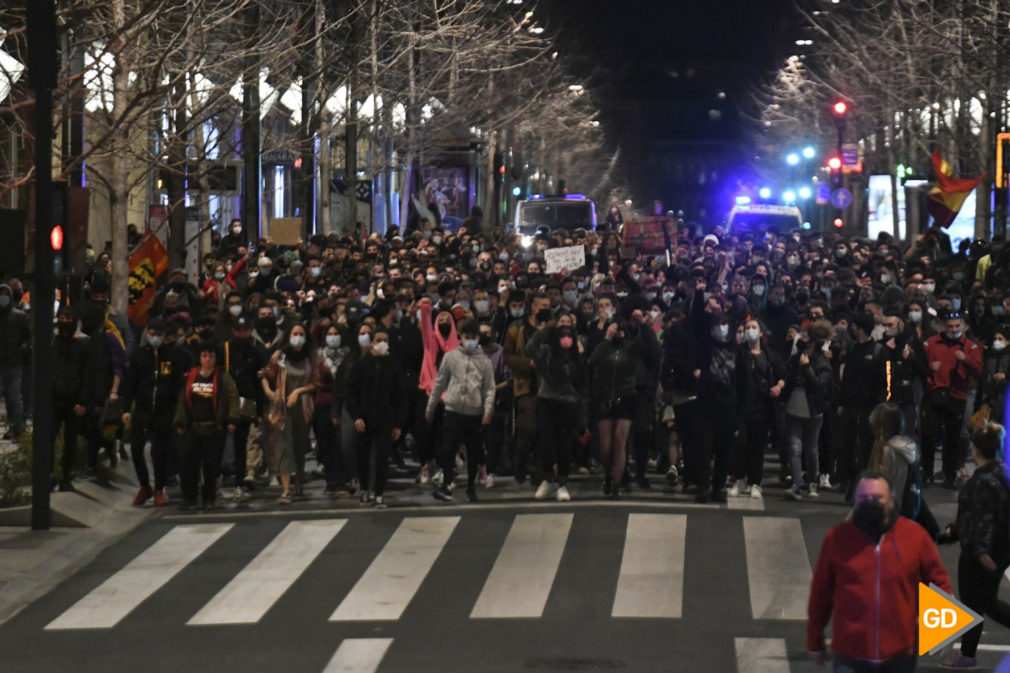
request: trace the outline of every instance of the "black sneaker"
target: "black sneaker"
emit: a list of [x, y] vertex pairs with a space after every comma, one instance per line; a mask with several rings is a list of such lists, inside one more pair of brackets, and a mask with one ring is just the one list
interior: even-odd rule
[[645, 474], [640, 476], [636, 477], [635, 481], [636, 487], [644, 491], [651, 491], [652, 489], [650, 484]]
[[696, 489], [694, 498], [696, 503], [705, 504], [710, 501], [710, 494], [708, 490], [702, 489], [695, 487]]
[[713, 488], [711, 494], [711, 501], [717, 503], [727, 503], [727, 495], [725, 489], [719, 489]]
[[478, 498], [477, 494], [475, 490], [471, 488], [466, 491], [466, 497], [468, 502], [473, 503], [478, 502]]
[[621, 491], [620, 486], [614, 485], [610, 492], [609, 496], [611, 500], [619, 500], [621, 497]]
[[785, 496], [786, 500], [794, 501], [798, 501], [803, 499], [802, 493], [799, 487], [794, 486], [786, 491]]
[[606, 477], [603, 483], [602, 491], [604, 496], [608, 497], [612, 495], [613, 490], [613, 486], [612, 481], [610, 477]]
[[388, 507], [384, 499], [384, 495], [375, 495], [373, 502], [375, 509], [384, 509]]
[[435, 499], [440, 500], [446, 502], [453, 502], [453, 495], [450, 489], [443, 485], [444, 486], [434, 489], [433, 495]]

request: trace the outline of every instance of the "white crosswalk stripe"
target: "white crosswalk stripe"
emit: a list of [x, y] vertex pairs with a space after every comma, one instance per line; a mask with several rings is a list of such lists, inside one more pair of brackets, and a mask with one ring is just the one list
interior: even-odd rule
[[359, 638], [357, 639], [347, 639], [342, 642], [322, 673], [375, 673], [392, 642], [393, 638]]
[[536, 515], [517, 515], [471, 614], [471, 618], [532, 618], [541, 616], [560, 563], [574, 515], [570, 513]]
[[128, 564], [46, 626], [46, 630], [111, 628], [164, 585], [228, 531], [234, 524], [200, 524], [177, 526]]
[[419, 588], [459, 521], [458, 517], [428, 517], [406, 518], [349, 594], [330, 617], [330, 621], [354, 621], [395, 620], [399, 618]]
[[616, 617], [680, 618], [682, 613], [687, 516], [682, 514], [630, 514], [615, 598], [611, 614]]
[[330, 520], [298, 521], [291, 523], [271, 541], [269, 545], [204, 607], [189, 621], [189, 625], [237, 624], [249, 624], [258, 622], [269, 609], [290, 587], [344, 526], [346, 519]]
[[790, 673], [790, 667], [787, 655], [786, 640], [779, 638], [735, 638], [735, 648], [738, 673]]
[[807, 606], [812, 576], [812, 571], [800, 520], [796, 518], [774, 517], [744, 517], [743, 518], [748, 579], [753, 619], [806, 620]]

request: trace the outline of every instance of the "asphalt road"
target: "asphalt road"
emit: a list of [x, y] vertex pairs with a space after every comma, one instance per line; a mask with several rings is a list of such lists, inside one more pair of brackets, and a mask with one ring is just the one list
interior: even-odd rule
[[[573, 504], [490, 497], [480, 504], [443, 506], [424, 499], [405, 499], [382, 511], [322, 502], [295, 508], [236, 508], [201, 514], [170, 513], [148, 523], [102, 553], [94, 562], [0, 627], [0, 672], [15, 673], [54, 671], [218, 673], [227, 670], [295, 673], [577, 671], [796, 673], [817, 670], [805, 655], [805, 608], [810, 572], [825, 531], [847, 513], [839, 495], [787, 504], [770, 488], [764, 501], [703, 506], [658, 495], [614, 504], [589, 497], [596, 487], [587, 481]], [[982, 662], [989, 671], [1010, 648], [1010, 631], [995, 625], [984, 636]], [[948, 495], [935, 491], [939, 518], [952, 514]], [[956, 569], [956, 549], [941, 550], [952, 575]], [[920, 670], [934, 670], [936, 661], [921, 660]]]

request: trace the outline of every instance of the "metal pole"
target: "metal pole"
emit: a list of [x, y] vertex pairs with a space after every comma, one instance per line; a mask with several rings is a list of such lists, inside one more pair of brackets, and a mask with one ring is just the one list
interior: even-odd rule
[[55, 296], [54, 254], [50, 244], [50, 233], [53, 227], [52, 141], [53, 133], [52, 109], [53, 105], [52, 89], [56, 84], [57, 65], [55, 4], [50, 0], [29, 0], [27, 4], [30, 86], [36, 91], [35, 112], [35, 220], [34, 243], [35, 260], [32, 317], [33, 425], [32, 504], [31, 527], [35, 530], [48, 530], [51, 523], [50, 498], [50, 466], [54, 445], [52, 397], [52, 360], [49, 350], [53, 327], [53, 304]]

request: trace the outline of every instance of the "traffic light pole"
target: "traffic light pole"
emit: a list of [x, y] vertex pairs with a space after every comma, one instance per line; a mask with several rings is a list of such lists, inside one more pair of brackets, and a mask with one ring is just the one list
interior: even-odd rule
[[51, 524], [50, 497], [50, 475], [54, 444], [52, 397], [53, 369], [49, 351], [53, 327], [53, 305], [55, 296], [54, 255], [49, 238], [53, 227], [53, 156], [52, 88], [56, 85], [57, 64], [55, 4], [50, 0], [29, 0], [27, 4], [29, 55], [29, 85], [35, 92], [35, 217], [34, 246], [35, 262], [31, 318], [32, 322], [33, 432], [31, 528], [35, 530], [48, 530]]

